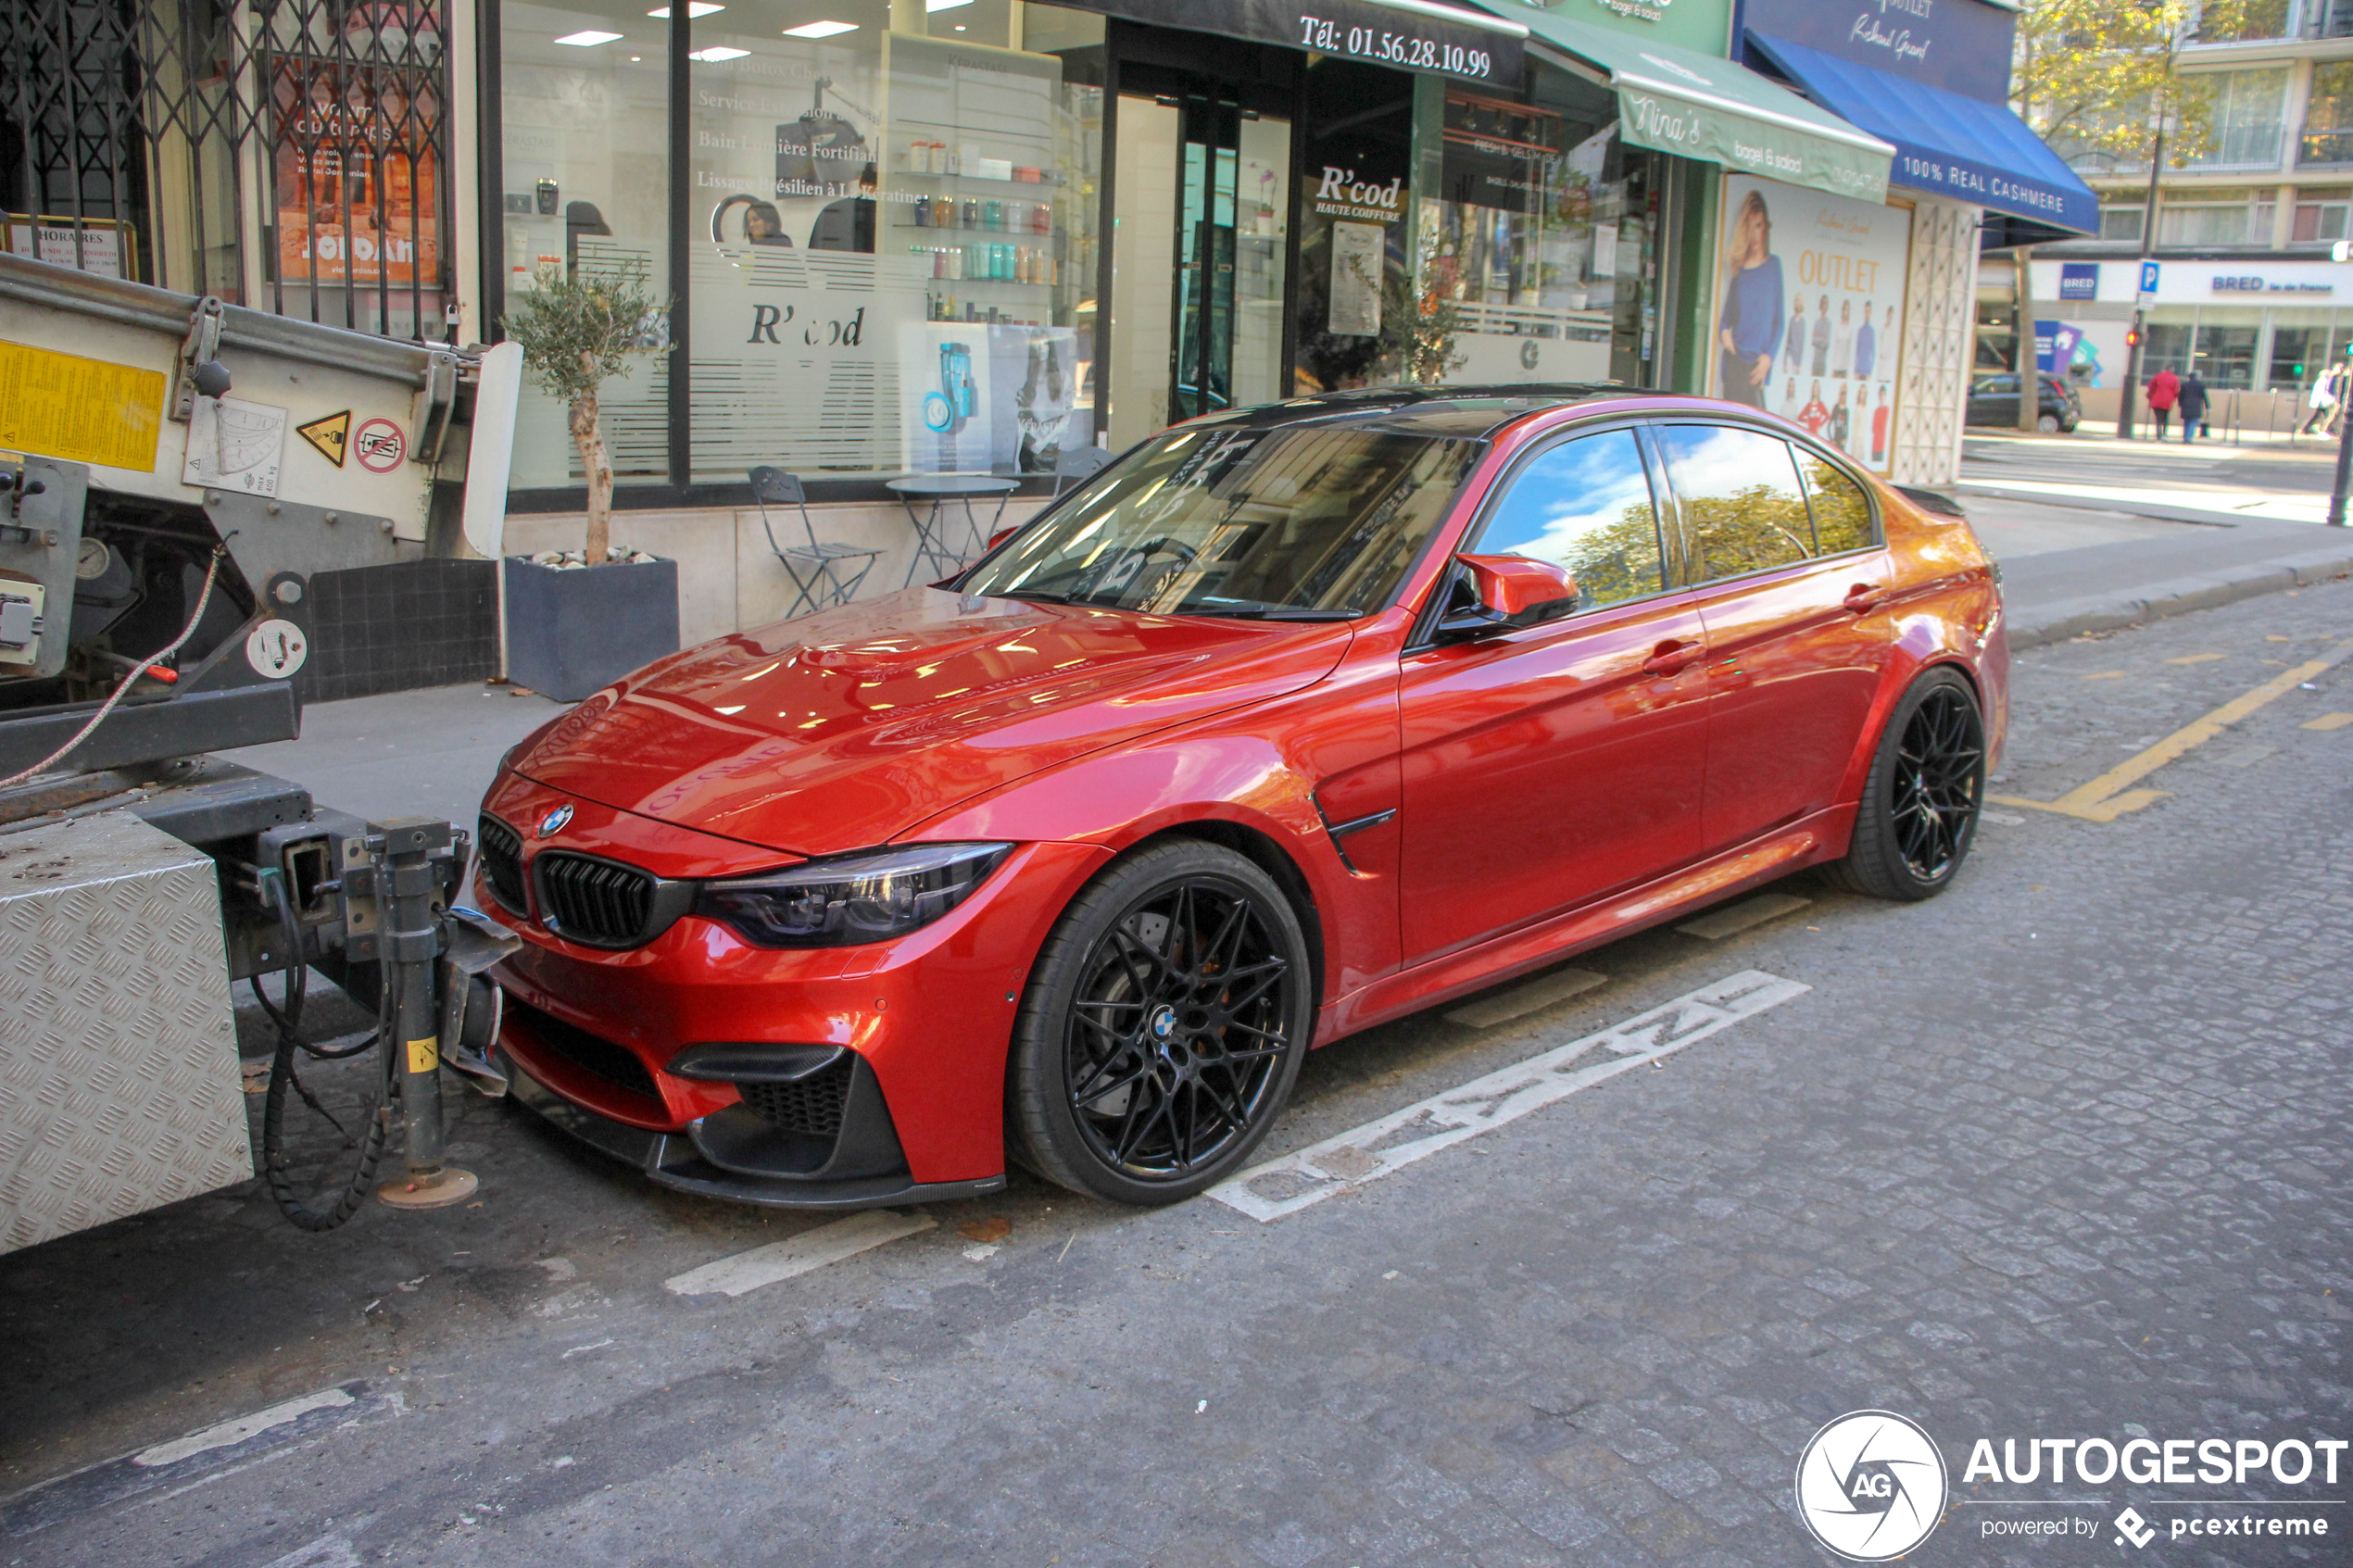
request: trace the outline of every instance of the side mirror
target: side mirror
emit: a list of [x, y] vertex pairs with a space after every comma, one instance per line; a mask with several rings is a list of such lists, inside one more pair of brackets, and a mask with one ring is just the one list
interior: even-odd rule
[[1440, 641], [1468, 641], [1544, 622], [1574, 613], [1580, 595], [1572, 574], [1555, 563], [1513, 555], [1457, 557], [1458, 576], [1451, 593], [1466, 586], [1478, 603], [1475, 608], [1450, 608], [1437, 628]]

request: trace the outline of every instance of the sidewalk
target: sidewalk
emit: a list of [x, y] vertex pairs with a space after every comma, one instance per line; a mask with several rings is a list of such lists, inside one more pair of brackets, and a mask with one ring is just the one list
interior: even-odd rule
[[2012, 646], [2020, 649], [2353, 572], [2353, 533], [2323, 526], [2335, 455], [2334, 445], [2251, 448], [2205, 443], [2159, 445], [2080, 431], [2071, 436], [2010, 436], [1973, 431], [1966, 439], [1957, 494], [1988, 548], [2003, 564]]

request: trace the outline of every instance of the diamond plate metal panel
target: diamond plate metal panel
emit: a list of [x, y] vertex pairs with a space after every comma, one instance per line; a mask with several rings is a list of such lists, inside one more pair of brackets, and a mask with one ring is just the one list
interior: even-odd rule
[[254, 1171], [239, 1076], [215, 868], [208, 858], [127, 813], [114, 812], [0, 837], [0, 1253], [250, 1178]]

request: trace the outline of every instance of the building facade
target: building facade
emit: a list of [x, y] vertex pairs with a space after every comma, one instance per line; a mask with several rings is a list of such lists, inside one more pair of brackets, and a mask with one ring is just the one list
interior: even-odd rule
[[[1866, 84], [1870, 66], [1807, 48], [1802, 6], [1616, 0], [1328, 0], [1299, 17], [1244, 0], [254, 0], [244, 6], [35, 0], [0, 127], [10, 245], [76, 264], [387, 334], [480, 342], [543, 272], [627, 276], [670, 304], [601, 400], [617, 477], [616, 540], [678, 558], [689, 639], [774, 618], [791, 596], [773, 547], [802, 524], [752, 506], [749, 469], [773, 464], [802, 478], [820, 535], [885, 549], [868, 591], [905, 582], [916, 566], [910, 518], [885, 482], [902, 474], [985, 473], [1015, 482], [1006, 521], [1038, 504], [1065, 450], [1126, 445], [1208, 409], [1426, 373], [1491, 383], [1606, 380], [1730, 395], [1815, 425], [1871, 467], [1910, 483], [1950, 480], [1981, 215], [2001, 205], [1960, 162], [1890, 169], [1921, 139], [1901, 110], [1840, 98], [1815, 55]], [[576, 546], [582, 479], [562, 409], [534, 389], [523, 397], [510, 492], [510, 548]], [[1763, 307], [1745, 212], [1763, 207], [1793, 245], [1769, 323], [1726, 318]], [[1798, 375], [1784, 315], [1806, 320]], [[1749, 378], [1768, 333], [1775, 373]]]
[[[2246, 7], [2245, 26], [2233, 37], [2198, 36], [2183, 48], [2183, 66], [2213, 88], [2213, 144], [2179, 165], [2170, 155], [2158, 172], [2154, 240], [2159, 277], [2145, 319], [2141, 377], [2195, 369], [2218, 394], [2215, 425], [2260, 431], [2294, 425], [2321, 370], [2353, 344], [2353, 270], [2330, 260], [2331, 243], [2353, 235], [2353, 10], [2336, 0], [2271, 0]], [[2099, 195], [2099, 230], [2093, 237], [2037, 249], [2031, 285], [2042, 361], [2082, 387], [2087, 413], [2114, 419], [2138, 286], [2149, 168], [2088, 156], [2073, 161]], [[2015, 273], [2007, 266], [1987, 269], [1981, 284], [1982, 365], [2009, 367], [2016, 357]]]

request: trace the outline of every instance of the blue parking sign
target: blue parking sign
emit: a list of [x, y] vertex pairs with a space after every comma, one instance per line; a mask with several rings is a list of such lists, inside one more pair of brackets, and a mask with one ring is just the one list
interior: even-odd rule
[[2158, 290], [2159, 263], [2154, 260], [2144, 260], [2141, 266], [2139, 292], [2153, 294]]

